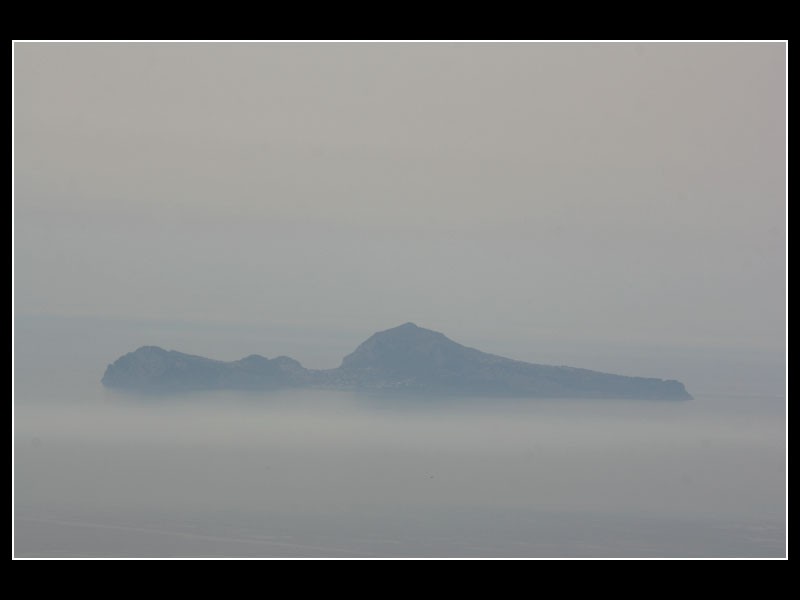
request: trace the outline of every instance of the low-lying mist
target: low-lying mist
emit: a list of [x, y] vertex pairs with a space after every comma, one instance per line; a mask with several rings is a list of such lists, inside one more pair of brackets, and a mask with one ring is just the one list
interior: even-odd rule
[[[784, 447], [773, 418], [741, 408], [722, 420], [710, 408], [731, 400], [705, 399], [682, 403], [631, 401], [450, 399], [373, 397], [310, 391], [267, 394], [215, 393], [162, 397], [123, 396], [102, 390], [98, 404], [66, 405], [43, 404], [17, 409], [17, 548], [24, 553], [47, 553], [47, 543], [35, 533], [53, 520], [62, 528], [135, 527], [140, 537], [180, 536], [177, 554], [282, 553], [279, 547], [226, 549], [231, 537], [265, 536], [287, 527], [300, 547], [316, 545], [338, 553], [474, 554], [475, 527], [489, 531], [483, 552], [493, 555], [594, 555], [657, 554], [711, 555], [779, 553], [783, 499]], [[102, 530], [116, 532], [119, 541], [85, 545], [87, 551], [149, 555], [159, 544], [126, 546], [126, 529]], [[511, 538], [492, 527], [493, 520], [515, 519], [556, 528], [543, 547], [536, 531], [516, 530]], [[663, 546], [656, 522], [692, 523], [682, 544]], [[768, 527], [772, 533], [760, 544], [729, 529], [734, 526]], [[440, 512], [437, 521], [450, 537], [433, 545], [422, 522]], [[309, 518], [345, 528], [323, 544], [316, 538], [327, 529], [304, 525]], [[226, 542], [220, 548], [212, 541], [186, 536], [186, 520]], [[627, 530], [638, 520], [656, 528], [652, 536]], [[66, 532], [67, 546], [52, 548], [58, 553], [84, 550]], [[723, 545], [696, 523], [731, 536]], [[586, 538], [587, 547], [569, 542], [575, 526]], [[358, 529], [371, 521], [374, 532]], [[578, 527], [572, 518], [592, 522]]]

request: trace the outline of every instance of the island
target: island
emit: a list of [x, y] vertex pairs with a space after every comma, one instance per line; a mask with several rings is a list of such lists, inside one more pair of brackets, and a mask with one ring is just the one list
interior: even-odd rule
[[394, 391], [418, 394], [459, 396], [506, 396], [552, 398], [603, 398], [692, 399], [680, 381], [609, 374], [580, 368], [527, 363], [483, 352], [454, 342], [441, 333], [408, 323], [374, 334], [361, 344], [334, 369], [307, 369], [296, 360], [284, 355], [271, 359], [255, 354], [232, 362], [220, 361], [147, 345], [123, 356], [107, 367], [101, 382], [107, 387], [147, 392], [167, 392], [201, 390], [272, 390], [304, 387], [341, 390], [370, 391]]

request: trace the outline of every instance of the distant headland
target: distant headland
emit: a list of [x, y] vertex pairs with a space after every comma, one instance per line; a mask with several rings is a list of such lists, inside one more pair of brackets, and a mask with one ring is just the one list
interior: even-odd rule
[[454, 342], [441, 333], [408, 323], [374, 334], [343, 359], [339, 368], [323, 370], [306, 369], [297, 360], [284, 356], [269, 359], [255, 354], [229, 363], [146, 345], [123, 356], [107, 367], [101, 382], [107, 387], [152, 392], [249, 389], [260, 390], [307, 387], [342, 390], [393, 391], [438, 395], [601, 398], [692, 399], [680, 381], [617, 375], [578, 368], [528, 363], [482, 352]]

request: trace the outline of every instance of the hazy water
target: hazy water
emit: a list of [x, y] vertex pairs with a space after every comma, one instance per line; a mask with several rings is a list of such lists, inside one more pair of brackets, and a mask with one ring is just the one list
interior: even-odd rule
[[101, 326], [87, 332], [83, 323], [17, 321], [15, 412], [15, 551], [18, 556], [657, 556], [783, 556], [785, 552], [785, 439], [784, 398], [770, 395], [701, 394], [689, 402], [396, 398], [316, 391], [272, 393], [201, 393], [158, 398], [122, 394], [103, 389], [98, 382], [106, 363], [135, 346], [142, 329]]

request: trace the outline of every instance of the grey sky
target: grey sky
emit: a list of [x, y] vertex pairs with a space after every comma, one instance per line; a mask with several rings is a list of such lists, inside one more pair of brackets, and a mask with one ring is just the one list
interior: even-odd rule
[[34, 44], [15, 44], [16, 309], [19, 314], [83, 315], [290, 324], [375, 331], [410, 320], [461, 338], [493, 332], [498, 338], [744, 348], [773, 351], [783, 347], [785, 271], [785, 45], [779, 44]]

